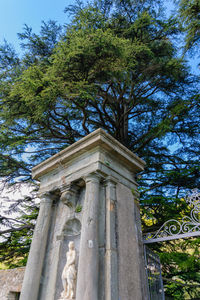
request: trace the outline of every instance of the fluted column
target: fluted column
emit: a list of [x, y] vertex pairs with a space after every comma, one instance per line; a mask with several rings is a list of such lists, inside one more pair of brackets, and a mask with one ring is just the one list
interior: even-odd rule
[[46, 193], [41, 196], [41, 200], [39, 213], [36, 224], [33, 237], [29, 254], [28, 261], [26, 267], [20, 298], [20, 300], [37, 300], [38, 296], [39, 288], [44, 259], [47, 240], [50, 222], [52, 206], [53, 201], [52, 196], [48, 193]]
[[105, 300], [118, 300], [118, 267], [117, 256], [116, 225], [116, 185], [117, 181], [110, 176], [106, 179], [106, 241], [105, 264]]
[[80, 244], [80, 252], [78, 268], [77, 287], [76, 296], [76, 300], [98, 300], [98, 268], [99, 262], [98, 251], [99, 253], [98, 245], [98, 218], [99, 196], [100, 176], [96, 172], [85, 177], [86, 189], [85, 199], [84, 204], [83, 211], [82, 228]]

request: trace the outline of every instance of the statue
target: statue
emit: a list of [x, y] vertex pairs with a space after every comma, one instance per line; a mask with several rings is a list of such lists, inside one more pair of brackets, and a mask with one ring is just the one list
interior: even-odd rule
[[62, 273], [62, 281], [64, 290], [63, 291], [61, 294], [61, 299], [58, 300], [70, 300], [75, 299], [75, 293], [76, 279], [77, 273], [76, 275], [75, 261], [76, 257], [76, 253], [73, 240], [68, 243], [69, 250], [66, 254], [67, 261]]

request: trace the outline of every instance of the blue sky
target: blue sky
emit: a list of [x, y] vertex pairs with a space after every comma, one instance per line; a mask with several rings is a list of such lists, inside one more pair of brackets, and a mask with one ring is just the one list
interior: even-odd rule
[[[62, 24], [67, 22], [67, 14], [64, 13], [64, 8], [76, 1], [70, 0], [0, 0], [0, 44], [2, 43], [3, 39], [5, 39], [16, 46], [19, 44], [17, 36], [17, 33], [22, 32], [23, 26], [25, 23], [33, 28], [33, 32], [39, 32], [41, 23], [42, 20], [47, 21], [50, 19], [58, 21], [58, 23]], [[167, 0], [166, 3], [167, 10], [170, 11], [171, 7], [171, 0]]]
[[23, 25], [26, 24], [32, 27], [34, 32], [39, 32], [41, 23], [42, 20], [47, 21], [50, 19], [58, 21], [58, 23], [62, 24], [67, 22], [67, 16], [64, 12], [64, 8], [68, 5], [73, 3], [73, 0], [0, 0], [0, 45], [4, 39], [13, 44], [15, 48], [19, 49], [19, 42], [17, 37], [17, 33], [22, 32]]
[[[69, 17], [64, 12], [64, 8], [70, 4], [74, 3], [74, 0], [0, 0], [0, 45], [3, 41], [5, 39], [14, 46], [18, 53], [20, 52], [19, 40], [18, 39], [17, 34], [23, 31], [24, 23], [32, 27], [34, 33], [39, 33], [42, 20], [47, 21], [51, 19], [57, 21], [61, 24], [67, 23]], [[199, 60], [197, 57], [188, 57], [193, 72], [199, 75], [199, 70], [198, 66]], [[167, 9], [168, 15], [173, 8], [173, 2], [170, 0], [166, 0], [165, 3]]]

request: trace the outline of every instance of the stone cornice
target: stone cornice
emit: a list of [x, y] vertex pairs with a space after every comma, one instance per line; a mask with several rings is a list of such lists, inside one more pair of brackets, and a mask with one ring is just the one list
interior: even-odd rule
[[129, 150], [114, 138], [103, 130], [100, 128], [85, 137], [56, 154], [33, 168], [32, 171], [32, 175], [33, 179], [38, 179], [45, 174], [50, 172], [54, 169], [67, 163], [71, 161], [82, 154], [87, 152], [92, 149], [99, 146], [107, 152], [107, 151], [115, 156], [117, 160], [121, 161], [125, 165], [130, 169], [132, 169], [135, 173], [139, 172], [143, 170], [145, 166], [145, 162], [136, 155]]

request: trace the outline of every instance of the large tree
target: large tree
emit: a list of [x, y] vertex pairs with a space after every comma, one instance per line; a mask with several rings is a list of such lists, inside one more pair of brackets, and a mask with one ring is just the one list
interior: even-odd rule
[[184, 26], [186, 33], [185, 45], [187, 50], [191, 49], [196, 47], [196, 49], [199, 53], [200, 32], [200, 4], [199, 0], [190, 0], [188, 1], [184, 0], [180, 0], [179, 3], [179, 8], [180, 16], [185, 26]]
[[[175, 18], [166, 19], [159, 1], [108, 1], [104, 0], [84, 5], [80, 3], [76, 6], [70, 6], [66, 10], [71, 16], [71, 22], [65, 27], [57, 26], [55, 22], [43, 23], [41, 33], [36, 36], [27, 25], [20, 37], [25, 55], [18, 56], [9, 44], [3, 45], [0, 50], [0, 99], [1, 103], [0, 116], [1, 127], [0, 142], [2, 150], [1, 159], [0, 177], [7, 182], [26, 181], [31, 180], [31, 167], [79, 139], [100, 126], [147, 162], [147, 166], [141, 182], [141, 199], [144, 213], [154, 214], [156, 228], [173, 213], [182, 194], [187, 190], [198, 186], [199, 174], [198, 156], [199, 152], [199, 106], [196, 88], [198, 79], [191, 75], [187, 62], [180, 56], [174, 42], [181, 30]], [[4, 233], [4, 249], [8, 244], [13, 231]], [[7, 219], [3, 216], [2, 221], [6, 223]]]

